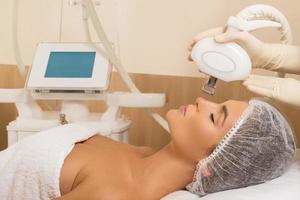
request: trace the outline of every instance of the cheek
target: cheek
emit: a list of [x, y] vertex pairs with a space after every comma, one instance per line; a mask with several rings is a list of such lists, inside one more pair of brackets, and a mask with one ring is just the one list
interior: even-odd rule
[[171, 135], [173, 142], [175, 142], [178, 147], [183, 148], [187, 148], [191, 150], [197, 151], [201, 150], [210, 149], [215, 146], [215, 144], [219, 141], [218, 137], [220, 130], [215, 127], [209, 120], [204, 120], [206, 116], [193, 116], [189, 118], [182, 116], [178, 110], [171, 110], [167, 113], [166, 117], [168, 121], [170, 130], [171, 130]]
[[202, 120], [206, 118], [202, 117], [197, 117], [199, 118], [194, 118], [189, 121], [190, 122], [188, 126], [189, 126], [189, 131], [196, 136], [203, 136], [207, 134], [209, 134], [208, 135], [216, 130], [213, 124], [208, 120]]
[[190, 146], [195, 146], [193, 147], [198, 149], [197, 150], [207, 151], [211, 151], [218, 143], [220, 139], [220, 136], [221, 130], [208, 121], [198, 121], [198, 123], [194, 123], [190, 125], [189, 132], [191, 136], [190, 142]]
[[201, 145], [202, 141], [207, 143], [208, 138], [211, 136], [214, 129], [210, 124], [203, 122], [203, 120], [199, 120], [198, 118], [183, 118], [177, 117], [177, 118], [171, 115], [170, 114], [169, 121], [170, 119], [170, 124], [169, 124], [173, 137], [177, 142], [187, 146], [193, 145], [197, 146]]

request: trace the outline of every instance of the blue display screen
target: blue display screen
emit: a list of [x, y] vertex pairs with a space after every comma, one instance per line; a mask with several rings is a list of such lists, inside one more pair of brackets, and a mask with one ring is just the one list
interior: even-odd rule
[[51, 52], [49, 58], [44, 78], [90, 78], [92, 77], [95, 59], [96, 53], [94, 52]]

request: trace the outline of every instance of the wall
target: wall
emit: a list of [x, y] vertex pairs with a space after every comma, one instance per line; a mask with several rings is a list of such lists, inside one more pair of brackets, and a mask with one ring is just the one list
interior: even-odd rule
[[[100, 0], [101, 5], [96, 8], [109, 38], [114, 44], [127, 71], [134, 73], [187, 76], [198, 77], [200, 74], [194, 64], [187, 61], [187, 47], [192, 37], [199, 32], [218, 26], [223, 26], [226, 22], [228, 17], [236, 14], [242, 9], [249, 5], [260, 3], [273, 5], [286, 15], [292, 27], [294, 38], [294, 43], [300, 46], [300, 25], [299, 21], [300, 15], [298, 11], [300, 4], [299, 0], [287, 0], [283, 1], [273, 0], [265, 0], [261, 1], [255, 0], [190, 0], [186, 1], [174, 0]], [[85, 41], [85, 36], [82, 24], [81, 6], [70, 6], [70, 0], [19, 0], [19, 39], [21, 46], [22, 57], [27, 65], [31, 64], [37, 42], [81, 42]], [[15, 64], [14, 55], [12, 45], [12, 10], [14, 1], [10, 0], [2, 0], [0, 3], [0, 23], [1, 27], [0, 48], [0, 64]], [[275, 30], [268, 30], [266, 31], [256, 31], [261, 39], [265, 41], [277, 41], [278, 38]], [[94, 41], [98, 41], [95, 36], [93, 29], [91, 29]]]

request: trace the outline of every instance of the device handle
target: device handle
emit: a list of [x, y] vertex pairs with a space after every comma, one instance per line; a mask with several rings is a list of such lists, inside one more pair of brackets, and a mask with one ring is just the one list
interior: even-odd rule
[[282, 25], [280, 23], [268, 20], [256, 20], [248, 21], [244, 19], [232, 16], [230, 16], [227, 22], [228, 28], [235, 29], [243, 31], [253, 31], [258, 29], [267, 28], [272, 28], [270, 27], [277, 28], [281, 28]]
[[[244, 9], [237, 14], [237, 17], [249, 21], [254, 20], [258, 20], [264, 19], [277, 22], [281, 24], [281, 26], [278, 30], [280, 31], [281, 35], [280, 41], [285, 44], [292, 44], [293, 38], [291, 30], [291, 28], [287, 19], [280, 11], [273, 7], [268, 5], [258, 4], [256, 5], [250, 6]], [[280, 77], [284, 77], [285, 75], [284, 73], [280, 72], [276, 74]]]
[[245, 8], [236, 15], [239, 18], [241, 18], [248, 21], [256, 20], [260, 20], [264, 19], [265, 20], [274, 21], [279, 23], [282, 25], [280, 29], [279, 30], [281, 34], [281, 42], [287, 44], [292, 44], [293, 39], [292, 35], [291, 28], [286, 17], [278, 10], [272, 6], [260, 4], [256, 4]]

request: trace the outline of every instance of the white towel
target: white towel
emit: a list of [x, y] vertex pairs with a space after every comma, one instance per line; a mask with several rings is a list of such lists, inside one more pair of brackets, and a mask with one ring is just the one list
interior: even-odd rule
[[61, 196], [59, 185], [60, 172], [65, 158], [72, 149], [75, 143], [86, 140], [96, 134], [98, 129], [94, 127], [88, 126], [81, 124], [70, 124], [46, 130], [24, 139], [0, 153], [0, 200], [49, 200]]

